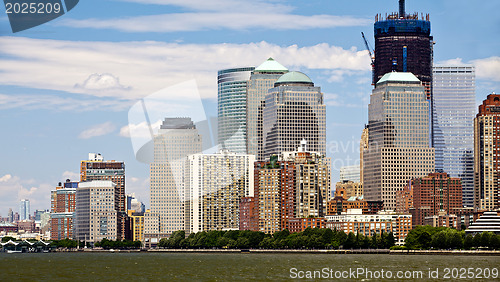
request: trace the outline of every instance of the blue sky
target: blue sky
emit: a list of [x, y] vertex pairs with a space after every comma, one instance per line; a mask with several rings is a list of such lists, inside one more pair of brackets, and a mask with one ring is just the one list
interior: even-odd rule
[[[6, 216], [8, 208], [17, 209], [20, 198], [30, 198], [33, 209], [50, 208], [50, 192], [58, 182], [67, 179], [78, 180], [79, 163], [90, 152], [101, 152], [106, 159], [125, 161], [127, 178], [126, 189], [149, 205], [148, 181], [148, 165], [136, 161], [129, 133], [128, 113], [131, 106], [158, 90], [195, 79], [207, 117], [216, 116], [216, 70], [234, 67], [257, 66], [271, 56], [291, 70], [302, 70], [323, 90], [327, 107], [327, 137], [329, 156], [333, 158], [332, 181], [338, 180], [338, 167], [359, 162], [359, 140], [363, 126], [367, 121], [367, 107], [371, 90], [369, 58], [360, 35], [364, 31], [373, 47], [373, 20], [376, 13], [384, 14], [398, 10], [397, 0], [321, 1], [317, 0], [303, 1], [265, 0], [257, 1], [231, 0], [83, 0], [67, 14], [51, 22], [16, 34], [12, 34], [4, 8], [0, 9], [0, 159], [0, 216]], [[473, 1], [467, 0], [407, 0], [407, 12], [429, 13], [435, 42], [434, 63], [471, 63], [476, 65], [477, 104], [490, 93], [500, 91], [500, 18], [495, 12], [500, 11], [500, 2], [496, 0]]]

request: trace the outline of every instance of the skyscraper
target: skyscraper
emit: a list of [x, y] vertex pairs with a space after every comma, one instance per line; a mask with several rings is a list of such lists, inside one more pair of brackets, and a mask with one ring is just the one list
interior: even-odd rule
[[392, 13], [384, 20], [381, 15], [376, 15], [374, 27], [375, 45], [375, 57], [374, 64], [373, 83], [375, 84], [387, 73], [392, 71], [403, 72], [411, 72], [420, 80], [425, 88], [427, 99], [431, 99], [432, 66], [433, 60], [433, 38], [431, 35], [431, 25], [428, 14], [424, 16], [419, 17], [418, 13], [412, 14], [406, 14], [405, 9], [405, 0], [399, 0], [399, 13]]
[[475, 70], [473, 66], [469, 65], [463, 65], [459, 66], [435, 66], [433, 69], [433, 132], [433, 146], [435, 149], [436, 167], [436, 171], [448, 173], [452, 177], [462, 178], [463, 205], [469, 207], [473, 207], [474, 175], [474, 162], [473, 158], [474, 142], [474, 129], [473, 122], [475, 114]]
[[82, 160], [80, 168], [80, 182], [99, 180], [105, 181], [109, 180], [116, 184], [116, 190], [113, 197], [117, 197], [113, 201], [116, 206], [115, 208], [118, 213], [118, 221], [117, 223], [118, 229], [117, 233], [120, 240], [124, 240], [126, 233], [126, 206], [125, 183], [125, 166], [124, 162], [118, 162], [114, 160], [105, 161], [102, 155], [98, 153], [89, 153], [88, 160]]
[[493, 93], [488, 96], [479, 107], [479, 112], [474, 120], [474, 207], [483, 210], [492, 210], [500, 208], [500, 114], [500, 95]]
[[258, 155], [259, 147], [262, 147], [263, 137], [262, 129], [263, 121], [263, 109], [265, 105], [265, 98], [271, 88], [273, 88], [276, 81], [278, 79], [289, 70], [272, 58], [269, 59], [256, 68], [252, 73], [248, 82], [247, 91], [246, 119], [247, 131], [247, 154]]
[[238, 154], [227, 151], [222, 151], [216, 154], [195, 154], [188, 156], [186, 164], [186, 184], [185, 194], [186, 200], [185, 213], [186, 233], [194, 233], [203, 231], [218, 230], [239, 230], [239, 218], [240, 202], [243, 197], [254, 197], [254, 167], [255, 155]]
[[368, 149], [363, 152], [363, 187], [365, 199], [369, 201], [384, 201], [384, 209], [396, 209], [395, 191], [402, 190], [406, 183], [413, 178], [425, 176], [434, 171], [434, 149], [429, 147], [429, 106], [425, 96], [425, 90], [418, 78], [410, 73], [391, 72], [382, 77], [370, 97], [368, 131]]
[[151, 242], [160, 238], [165, 238], [174, 232], [185, 228], [184, 193], [185, 162], [188, 155], [198, 153], [202, 151], [202, 138], [193, 122], [190, 118], [165, 118], [158, 132], [154, 138], [154, 160], [150, 165], [150, 192], [151, 210], [145, 214], [145, 239]]
[[242, 68], [237, 68], [221, 70], [218, 73], [218, 143], [224, 149], [237, 153], [246, 153], [246, 138], [247, 130], [246, 121], [247, 113], [246, 109], [247, 99], [247, 84], [254, 67], [246, 67]]
[[29, 220], [30, 218], [30, 203], [29, 199], [22, 199], [19, 204], [19, 210], [20, 220]]
[[307, 150], [326, 155], [326, 109], [320, 87], [316, 87], [309, 77], [303, 73], [294, 71], [284, 74], [275, 82], [274, 86], [266, 96], [265, 105], [263, 112], [263, 148], [259, 150], [258, 155], [260, 160], [267, 159], [274, 154], [278, 155], [284, 152], [288, 152], [293, 151], [300, 146], [302, 140], [307, 140]]

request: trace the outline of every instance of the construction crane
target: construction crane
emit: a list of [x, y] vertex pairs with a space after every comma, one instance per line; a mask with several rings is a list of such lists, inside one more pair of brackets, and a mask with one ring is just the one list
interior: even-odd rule
[[372, 67], [374, 64], [374, 50], [373, 53], [366, 38], [363, 32], [361, 32], [362, 36], [362, 37], [364, 41], [365, 46], [369, 53], [371, 61]]
[[375, 66], [374, 62], [375, 58], [375, 54], [370, 47], [368, 42], [363, 32], [361, 32], [364, 43], [367, 50], [368, 50], [371, 61], [372, 73], [372, 85], [375, 85], [375, 74], [374, 70]]

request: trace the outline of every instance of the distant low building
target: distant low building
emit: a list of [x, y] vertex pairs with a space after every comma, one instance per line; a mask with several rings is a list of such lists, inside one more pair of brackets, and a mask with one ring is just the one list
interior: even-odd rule
[[365, 236], [373, 236], [376, 234], [380, 234], [383, 232], [392, 232], [396, 241], [396, 245], [402, 245], [408, 233], [411, 229], [411, 215], [405, 215], [397, 214], [392, 211], [382, 211], [377, 214], [372, 215], [362, 214], [362, 209], [351, 209], [345, 213], [338, 215], [330, 215], [326, 216], [326, 228], [334, 229], [348, 233], [352, 232], [356, 234], [359, 233]]
[[500, 235], [500, 212], [494, 211], [487, 211], [475, 222], [469, 226], [469, 227], [466, 231], [465, 229], [466, 234], [475, 234], [485, 232], [491, 232]]
[[425, 217], [424, 220], [424, 225], [429, 225], [435, 227], [446, 227], [453, 228], [459, 230], [460, 230], [459, 220], [457, 219], [457, 215], [452, 214], [450, 215], [443, 211], [440, 211], [438, 215], [434, 215], [429, 217]]

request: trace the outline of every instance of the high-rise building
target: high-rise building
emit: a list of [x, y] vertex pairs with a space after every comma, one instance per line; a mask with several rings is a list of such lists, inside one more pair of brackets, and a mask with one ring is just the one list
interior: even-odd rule
[[51, 240], [73, 239], [74, 219], [74, 215], [76, 203], [76, 191], [78, 186], [78, 182], [72, 182], [68, 179], [64, 184], [60, 182], [56, 188], [56, 190], [51, 191]]
[[315, 87], [311, 79], [303, 73], [294, 71], [282, 75], [275, 83], [274, 88], [270, 89], [265, 100], [265, 106], [263, 112], [263, 148], [257, 153], [260, 160], [267, 159], [273, 154], [278, 155], [284, 152], [288, 152], [293, 151], [300, 146], [301, 141], [305, 139], [307, 141], [308, 151], [318, 152], [320, 154], [326, 155], [326, 109], [320, 87]]
[[473, 122], [475, 114], [475, 68], [471, 65], [462, 65], [458, 66], [434, 66], [433, 71], [433, 135], [432, 145], [435, 149], [436, 171], [448, 173], [452, 177], [462, 178], [463, 201], [463, 205], [467, 207], [473, 207], [474, 192], [474, 159], [473, 155], [474, 145], [474, 129]]
[[340, 177], [339, 182], [349, 181], [357, 183], [361, 182], [360, 181], [360, 165], [354, 165], [350, 166], [344, 166], [340, 168]]
[[276, 61], [272, 58], [269, 59], [256, 68], [252, 73], [248, 82], [247, 91], [246, 123], [247, 129], [247, 154], [258, 155], [259, 147], [262, 148], [263, 136], [263, 111], [265, 104], [265, 98], [271, 88], [273, 88], [276, 81], [278, 79], [284, 74], [288, 72], [288, 69]]
[[145, 240], [150, 243], [156, 243], [160, 238], [164, 238], [176, 231], [185, 229], [184, 220], [185, 220], [184, 199], [185, 182], [184, 178], [185, 164], [187, 156], [198, 153], [202, 151], [202, 138], [193, 122], [190, 118], [165, 118], [158, 132], [154, 138], [154, 160], [150, 165], [150, 195], [151, 207], [150, 211], [145, 213]]
[[402, 72], [411, 72], [421, 81], [425, 89], [427, 99], [431, 99], [432, 68], [433, 62], [433, 38], [431, 35], [431, 24], [429, 20], [429, 14], [419, 17], [418, 13], [412, 14], [406, 14], [405, 9], [405, 0], [399, 0], [399, 13], [392, 13], [383, 20], [382, 15], [377, 14], [375, 20], [374, 28], [375, 46], [375, 56], [373, 70], [373, 83], [376, 84], [385, 74], [393, 71]]
[[9, 223], [14, 222], [14, 213], [12, 209], [13, 208], [9, 208], [8, 215], [8, 221]]
[[500, 208], [500, 114], [500, 95], [493, 93], [488, 96], [479, 107], [479, 112], [474, 120], [474, 207], [481, 210], [494, 210]]
[[218, 230], [238, 230], [240, 225], [239, 218], [240, 203], [243, 197], [254, 197], [254, 169], [255, 155], [238, 154], [227, 151], [222, 151], [216, 154], [195, 154], [188, 156], [186, 164], [186, 184], [185, 196], [186, 200], [185, 209], [185, 225], [186, 233], [195, 233], [203, 231]]
[[19, 211], [20, 219], [18, 220], [29, 220], [30, 218], [30, 203], [29, 199], [22, 199], [19, 204]]
[[119, 236], [118, 232], [119, 228], [118, 223], [120, 213], [115, 202], [117, 198], [115, 194], [117, 190], [115, 183], [109, 180], [93, 180], [95, 181], [80, 182], [76, 191], [75, 218], [75, 230], [74, 235], [77, 240], [81, 240], [87, 242], [97, 242], [104, 239], [113, 240], [118, 240]]
[[439, 211], [443, 211], [447, 214], [452, 214], [457, 210], [462, 209], [462, 189], [461, 180], [458, 178], [452, 178], [446, 173], [430, 173], [428, 176], [412, 179], [405, 188], [406, 191], [410, 191], [412, 202], [409, 210], [412, 215], [412, 226], [423, 225], [425, 217], [434, 216], [439, 215]]
[[120, 162], [113, 160], [105, 161], [102, 155], [98, 153], [89, 153], [88, 160], [81, 161], [80, 172], [80, 182], [99, 180], [105, 181], [109, 180], [116, 184], [116, 190], [114, 194], [115, 198], [113, 202], [116, 206], [115, 208], [118, 212], [118, 220], [117, 224], [118, 228], [117, 232], [119, 240], [125, 240], [126, 228], [126, 216], [127, 218], [126, 210], [125, 177], [125, 166], [124, 162]]
[[246, 106], [247, 102], [247, 84], [254, 67], [246, 67], [242, 68], [237, 68], [221, 70], [218, 73], [218, 144], [224, 149], [237, 153], [246, 154], [246, 144], [247, 128], [246, 124], [247, 114]]
[[410, 73], [391, 72], [382, 77], [370, 97], [369, 112], [369, 122], [368, 127], [369, 135], [368, 149], [363, 152], [363, 177], [364, 181], [363, 186], [364, 196], [367, 201], [384, 201], [384, 209], [396, 209], [396, 192], [403, 189], [407, 182], [413, 178], [425, 176], [434, 171], [434, 149], [429, 147], [429, 106], [425, 96], [425, 90], [418, 78]]

